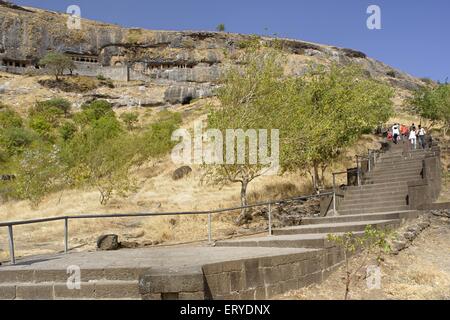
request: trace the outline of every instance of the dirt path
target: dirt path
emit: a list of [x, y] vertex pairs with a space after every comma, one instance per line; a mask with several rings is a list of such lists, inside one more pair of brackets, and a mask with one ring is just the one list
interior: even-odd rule
[[[403, 251], [397, 256], [388, 256], [381, 266], [382, 273], [381, 290], [368, 290], [363, 274], [357, 279], [352, 288], [351, 299], [364, 300], [392, 299], [411, 300], [424, 299], [428, 300], [439, 299], [450, 300], [450, 219], [433, 217], [431, 228], [426, 229], [414, 242], [409, 248]], [[343, 268], [334, 272], [322, 285], [317, 285], [284, 295], [280, 299], [318, 300], [342, 299], [344, 295]]]

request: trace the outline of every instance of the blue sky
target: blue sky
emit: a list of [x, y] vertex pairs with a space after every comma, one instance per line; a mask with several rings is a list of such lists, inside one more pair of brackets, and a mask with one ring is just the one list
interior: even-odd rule
[[[360, 50], [372, 57], [418, 77], [429, 77], [436, 80], [444, 81], [450, 74], [450, 0], [339, 0], [279, 0], [275, 1], [251, 0], [147, 0], [12, 0], [17, 4], [43, 8], [65, 12], [68, 5], [75, 4], [81, 7], [83, 17], [122, 25], [128, 27], [140, 27], [150, 29], [177, 30], [214, 30], [219, 23], [224, 23], [228, 32], [276, 35]], [[366, 26], [366, 21], [369, 16], [366, 12], [368, 5], [378, 5], [381, 9], [382, 30], [369, 30]]]

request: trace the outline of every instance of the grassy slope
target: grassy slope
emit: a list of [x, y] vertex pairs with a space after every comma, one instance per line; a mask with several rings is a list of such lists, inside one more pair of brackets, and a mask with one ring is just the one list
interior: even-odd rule
[[[221, 189], [216, 186], [201, 184], [202, 169], [194, 167], [193, 175], [184, 180], [174, 182], [170, 176], [176, 168], [168, 156], [155, 163], [148, 163], [134, 173], [139, 181], [139, 191], [125, 199], [114, 199], [108, 206], [100, 206], [98, 199], [98, 193], [94, 190], [70, 190], [48, 196], [37, 209], [32, 209], [27, 201], [10, 202], [0, 205], [1, 220], [27, 219], [68, 214], [107, 213], [202, 210], [229, 207], [239, 204], [239, 184], [230, 185]], [[153, 241], [168, 243], [201, 240], [206, 239], [206, 221], [204, 217], [192, 217], [190, 218], [164, 218], [112, 220], [100, 220], [95, 223], [79, 221], [71, 223], [71, 244], [83, 249], [93, 249], [95, 240], [100, 234], [108, 232], [120, 234], [123, 240]], [[297, 174], [288, 174], [282, 177], [262, 177], [250, 185], [249, 196], [251, 202], [311, 193], [310, 177]], [[48, 99], [60, 95], [75, 103], [80, 98], [78, 94], [56, 92], [42, 87], [36, 83], [39, 78], [14, 76], [3, 74], [0, 83], [8, 82], [10, 87], [14, 87], [14, 94], [6, 95], [5, 102], [13, 106], [23, 114], [26, 114], [26, 106], [32, 105], [36, 100]], [[42, 253], [60, 249], [62, 244], [63, 224], [52, 223], [17, 228], [16, 236], [18, 254]], [[379, 146], [377, 137], [368, 135], [361, 138], [355, 146], [349, 149], [344, 157], [329, 170], [338, 171], [354, 166], [354, 155], [364, 153], [369, 148], [375, 148]], [[184, 120], [183, 127], [192, 128], [193, 121], [204, 116], [206, 112], [205, 101], [199, 100], [188, 106], [174, 106], [173, 110], [182, 112]], [[214, 218], [214, 228], [215, 236], [223, 236], [234, 228], [232, 214]], [[156, 112], [155, 109], [131, 108], [117, 109], [118, 113], [133, 110], [139, 112], [141, 125], [151, 122]], [[126, 91], [128, 95], [139, 94], [139, 84], [119, 84], [117, 89], [102, 88], [102, 93], [114, 94], [118, 91]], [[7, 257], [6, 230], [2, 229], [0, 233], [0, 259]], [[263, 221], [256, 221], [253, 227], [263, 230], [267, 223]], [[399, 109], [404, 92], [394, 100]], [[332, 176], [327, 175], [328, 183]]]

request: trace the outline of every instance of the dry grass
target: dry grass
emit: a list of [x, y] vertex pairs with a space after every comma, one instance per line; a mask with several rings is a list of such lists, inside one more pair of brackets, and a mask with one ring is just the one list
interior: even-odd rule
[[[3, 221], [20, 220], [54, 216], [111, 213], [192, 211], [218, 209], [239, 206], [240, 184], [233, 184], [220, 188], [214, 185], [206, 185], [201, 182], [203, 172], [201, 168], [194, 166], [192, 174], [184, 179], [177, 181], [171, 180], [171, 174], [177, 167], [167, 157], [160, 161], [137, 169], [135, 173], [139, 183], [139, 190], [127, 198], [115, 198], [106, 206], [100, 206], [98, 193], [94, 190], [69, 190], [46, 197], [39, 207], [33, 209], [27, 201], [18, 201], [5, 203], [0, 206]], [[166, 217], [84, 220], [70, 222], [70, 245], [82, 250], [93, 250], [98, 236], [105, 233], [114, 233], [119, 235], [122, 240], [163, 243], [165, 244], [205, 240], [207, 236], [207, 221], [205, 216], [188, 216], [184, 217]], [[258, 178], [249, 187], [249, 202], [253, 203], [286, 198], [313, 193], [309, 176], [296, 173]], [[42, 224], [16, 228], [15, 235], [18, 256], [51, 252], [61, 250], [63, 237], [63, 222], [58, 223]], [[215, 239], [227, 236], [231, 230], [238, 231], [234, 221], [239, 212], [232, 212], [213, 217], [213, 231]], [[371, 136], [364, 136], [356, 148], [348, 151], [341, 161], [328, 170], [327, 181], [331, 181], [331, 170], [341, 170], [352, 162], [356, 153], [376, 145], [377, 139]], [[0, 231], [0, 259], [7, 259], [7, 238], [6, 231], [3, 227]], [[251, 230], [264, 230], [267, 225], [266, 221], [257, 220], [250, 226]], [[185, 121], [184, 126], [190, 126]]]
[[[50, 195], [36, 208], [31, 208], [27, 201], [19, 201], [0, 204], [1, 221], [29, 219], [44, 217], [96, 213], [158, 212], [179, 211], [191, 211], [226, 208], [239, 205], [239, 184], [229, 185], [222, 187], [201, 184], [202, 169], [194, 166], [192, 175], [178, 182], [171, 179], [171, 174], [177, 167], [167, 157], [157, 162], [141, 167], [134, 172], [139, 184], [139, 190], [127, 198], [113, 199], [108, 206], [100, 206], [97, 190], [70, 190]], [[76, 221], [70, 223], [70, 246], [84, 250], [93, 249], [97, 236], [106, 233], [116, 233], [124, 240], [136, 240], [142, 242], [172, 243], [202, 240], [206, 238], [206, 216], [190, 216], [188, 217], [159, 217], [140, 219], [115, 219]], [[37, 81], [48, 77], [26, 77], [0, 73], [0, 84], [7, 84], [8, 89], [6, 94], [2, 95], [2, 101], [11, 105], [23, 115], [35, 101], [49, 99], [58, 96], [68, 99], [76, 105], [80, 105], [81, 95], [56, 91], [40, 86]], [[249, 188], [249, 201], [252, 203], [301, 195], [310, 194], [312, 190], [310, 176], [293, 173], [280, 176], [262, 177], [254, 181]], [[62, 248], [63, 222], [16, 228], [15, 236], [19, 255], [53, 252]], [[151, 85], [143, 90], [141, 82], [124, 83], [115, 81], [115, 88], [99, 87], [94, 93], [113, 96], [130, 97], [132, 102], [151, 98], [158, 102], [164, 98], [164, 86]], [[344, 170], [355, 165], [355, 155], [365, 153], [368, 148], [378, 148], [380, 139], [370, 135], [365, 135], [334, 164], [328, 168], [325, 178], [327, 186], [331, 186], [332, 177], [331, 172]], [[205, 117], [208, 102], [214, 103], [215, 99], [203, 99], [186, 106], [176, 106], [169, 109], [183, 114], [183, 127], [191, 128], [194, 121]], [[213, 217], [214, 237], [227, 236], [229, 229], [236, 230], [233, 220], [238, 213], [231, 213]], [[144, 126], [154, 121], [160, 108], [139, 108], [137, 104], [115, 110], [119, 115], [124, 112], [134, 111], [139, 113], [139, 125]], [[0, 259], [6, 259], [7, 238], [4, 227], [0, 232]], [[266, 226], [264, 221], [256, 221], [252, 227], [262, 229]], [[345, 175], [338, 178], [338, 184], [345, 182]]]
[[[350, 298], [356, 300], [374, 300], [383, 299], [406, 300], [415, 300], [450, 299], [450, 221], [444, 218], [440, 219], [435, 218], [432, 227], [426, 230], [417, 238], [412, 246], [396, 256], [388, 256], [381, 265], [382, 275], [382, 288], [378, 290], [368, 290], [363, 273], [352, 286]], [[279, 299], [322, 300], [343, 300], [345, 287], [343, 280], [344, 271], [342, 267], [336, 271], [323, 283], [319, 285], [314, 285], [304, 289], [284, 295]], [[357, 265], [360, 259], [356, 257], [351, 260], [351, 265]]]

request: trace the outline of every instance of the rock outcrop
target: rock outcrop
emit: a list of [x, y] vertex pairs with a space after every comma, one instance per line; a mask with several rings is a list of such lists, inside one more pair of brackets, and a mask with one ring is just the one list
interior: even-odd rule
[[364, 53], [350, 49], [321, 45], [302, 41], [216, 32], [174, 31], [156, 31], [123, 28], [117, 25], [103, 23], [81, 19], [81, 29], [69, 29], [67, 23], [70, 15], [33, 8], [25, 8], [0, 1], [0, 70], [17, 73], [43, 72], [38, 65], [39, 60], [49, 51], [58, 51], [69, 55], [77, 66], [76, 73], [89, 76], [101, 75], [114, 80], [138, 80], [165, 87], [164, 102], [168, 104], [190, 103], [193, 99], [209, 97], [213, 95], [222, 73], [227, 66], [239, 64], [240, 52], [250, 44], [255, 41], [264, 46], [280, 48], [288, 54], [286, 72], [292, 75], [302, 75], [311, 62], [325, 64], [332, 62], [360, 64], [372, 77], [386, 80], [396, 87], [412, 89], [420, 85], [421, 81], [380, 62], [367, 57]]

